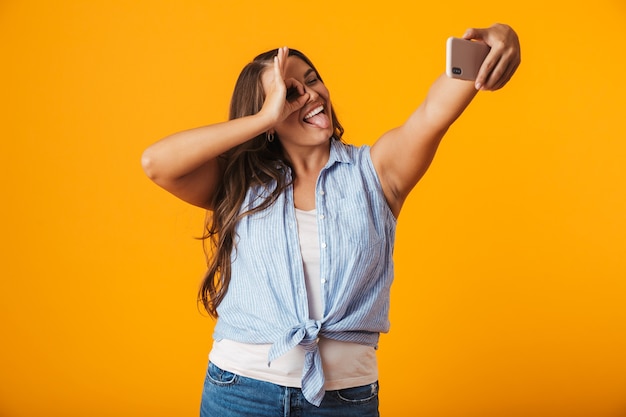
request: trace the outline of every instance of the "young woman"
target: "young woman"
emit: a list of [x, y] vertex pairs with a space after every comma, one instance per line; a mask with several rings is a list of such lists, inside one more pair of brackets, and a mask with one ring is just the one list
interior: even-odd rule
[[147, 148], [142, 161], [145, 172], [157, 184], [183, 200], [208, 210], [206, 236], [210, 244], [208, 271], [199, 293], [205, 309], [217, 319], [201, 407], [201, 416], [378, 416], [378, 378], [375, 351], [380, 333], [388, 330], [389, 289], [394, 275], [392, 258], [396, 221], [406, 197], [426, 171], [444, 134], [480, 90], [496, 90], [507, 84], [520, 62], [520, 48], [516, 33], [506, 25], [497, 24], [487, 29], [469, 29], [463, 37], [488, 44], [491, 48], [475, 83], [440, 76], [433, 84], [426, 98], [404, 124], [383, 134], [372, 146], [350, 146], [341, 141], [343, 130], [333, 110], [329, 92], [311, 61], [298, 51], [282, 48], [259, 55], [241, 72], [232, 97], [229, 121], [176, 133]]

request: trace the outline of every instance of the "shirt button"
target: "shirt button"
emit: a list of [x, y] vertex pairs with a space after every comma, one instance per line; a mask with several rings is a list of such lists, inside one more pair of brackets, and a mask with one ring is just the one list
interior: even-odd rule
[[323, 248], [326, 248], [327, 246], [327, 245], [325, 242], [321, 244], [322, 249]]
[[325, 192], [322, 190], [320, 190], [319, 194], [323, 196], [324, 194], [325, 196]]
[[320, 214], [319, 217], [319, 219], [323, 219], [326, 217], [322, 214]]
[[326, 283], [326, 279], [324, 278], [322, 278], [321, 281], [322, 284], [325, 284]]

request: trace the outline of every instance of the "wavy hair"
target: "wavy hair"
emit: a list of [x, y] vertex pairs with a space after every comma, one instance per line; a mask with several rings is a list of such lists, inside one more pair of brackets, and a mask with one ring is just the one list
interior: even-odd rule
[[[292, 167], [285, 156], [279, 140], [268, 142], [265, 134], [261, 134], [231, 149], [219, 157], [224, 168], [223, 177], [214, 195], [212, 203], [213, 211], [207, 211], [203, 236], [205, 253], [208, 268], [198, 292], [198, 300], [211, 317], [218, 318], [217, 308], [226, 295], [231, 278], [231, 256], [236, 247], [235, 241], [237, 224], [244, 217], [263, 210], [272, 205], [278, 197], [293, 182], [288, 182], [280, 166]], [[244, 67], [236, 82], [230, 105], [229, 120], [256, 114], [261, 110], [265, 96], [261, 79], [262, 74], [272, 62], [279, 50], [275, 49], [259, 55], [251, 62]], [[272, 184], [276, 185], [265, 199], [258, 205], [246, 211], [240, 210], [247, 192], [252, 187], [259, 186], [269, 188]], [[333, 134], [330, 140], [341, 140], [344, 130], [331, 107], [331, 115]], [[288, 55], [299, 58], [316, 71], [319, 80], [324, 82], [310, 60], [298, 50], [290, 49]]]

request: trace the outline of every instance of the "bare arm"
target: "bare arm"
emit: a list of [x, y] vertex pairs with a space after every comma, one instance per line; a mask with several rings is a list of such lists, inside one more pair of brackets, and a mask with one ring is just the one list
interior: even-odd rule
[[398, 216], [402, 205], [411, 190], [424, 174], [430, 165], [440, 142], [449, 127], [459, 116], [477, 93], [472, 83], [449, 78], [444, 74], [439, 77], [431, 87], [425, 100], [408, 119], [404, 124], [385, 133], [375, 144], [372, 148], [372, 158], [382, 183], [387, 200], [394, 214]]
[[176, 133], [165, 138], [146, 149], [142, 156], [142, 165], [145, 172], [151, 180], [161, 187], [183, 200], [197, 206], [210, 209], [210, 202], [220, 180], [224, 169], [218, 157], [228, 150], [266, 131], [271, 124], [258, 114], [255, 115]]
[[[261, 111], [257, 114], [173, 134], [147, 148], [142, 155], [142, 166], [149, 178], [166, 190], [185, 201], [200, 207], [211, 209], [210, 203], [224, 172], [224, 168], [218, 157], [228, 150], [272, 129], [275, 124], [302, 106], [308, 98], [302, 86], [294, 80], [283, 80], [284, 65], [287, 55], [286, 47], [280, 49], [272, 67], [263, 76], [266, 97]], [[286, 102], [286, 87], [296, 87], [300, 92], [300, 97], [294, 101]]]
[[372, 159], [381, 181], [386, 198], [394, 214], [398, 216], [404, 200], [429, 167], [441, 140], [449, 128], [471, 102], [478, 90], [495, 90], [504, 86], [512, 76], [520, 62], [519, 45], [516, 33], [507, 25], [495, 25], [487, 29], [471, 29], [466, 32], [465, 38], [483, 41], [492, 47], [482, 66], [475, 83], [448, 78], [445, 74], [439, 77], [431, 87], [424, 102], [420, 105], [404, 124], [383, 134], [372, 148]]

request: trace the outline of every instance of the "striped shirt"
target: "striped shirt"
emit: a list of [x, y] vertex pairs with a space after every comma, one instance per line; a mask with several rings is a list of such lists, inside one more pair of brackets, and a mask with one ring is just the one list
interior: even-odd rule
[[[320, 246], [320, 270], [324, 316], [319, 320], [310, 320], [302, 259], [300, 251], [292, 188], [287, 188], [272, 206], [258, 213], [244, 217], [237, 226], [237, 243], [232, 255], [232, 277], [227, 294], [218, 308], [219, 317], [214, 330], [214, 340], [228, 339], [244, 343], [271, 343], [267, 365], [299, 344], [306, 352], [302, 381], [302, 392], [309, 402], [319, 406], [324, 395], [324, 375], [317, 343], [319, 336], [376, 347], [380, 333], [389, 330], [389, 292], [393, 277], [393, 251], [396, 221], [387, 204], [367, 146], [356, 147], [332, 140], [329, 160], [318, 176], [315, 195]], [[249, 189], [241, 209], [246, 210], [259, 204], [269, 191], [262, 186]], [[286, 177], [291, 175], [289, 168], [284, 168]]]

